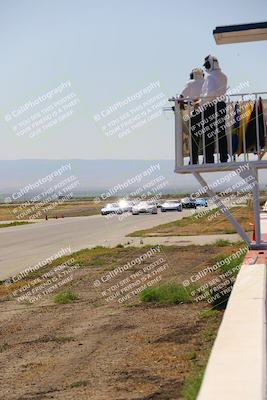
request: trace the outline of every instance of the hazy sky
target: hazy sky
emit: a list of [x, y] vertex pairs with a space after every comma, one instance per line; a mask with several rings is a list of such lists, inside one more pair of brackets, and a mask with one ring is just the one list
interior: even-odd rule
[[[1, 138], [0, 159], [36, 158], [133, 159], [173, 159], [174, 133], [172, 116], [169, 112], [146, 121], [139, 127], [135, 125], [139, 119], [129, 125], [131, 131], [121, 137], [109, 130], [119, 125], [114, 119], [121, 117], [121, 122], [127, 120], [126, 112], [137, 118], [139, 106], [150, 99], [156, 110], [162, 109], [160, 102], [181, 90], [192, 68], [203, 64], [203, 58], [210, 53], [217, 55], [223, 71], [228, 75], [230, 88], [245, 80], [249, 81], [249, 91], [266, 90], [267, 41], [251, 43], [217, 46], [211, 32], [216, 26], [241, 23], [267, 21], [267, 0], [182, 1], [176, 0], [41, 0], [0, 0], [0, 27], [2, 63], [0, 79], [1, 91], [0, 110]], [[27, 133], [20, 131], [39, 119], [37, 112], [43, 117], [49, 115], [48, 107], [57, 108], [54, 101], [67, 105], [63, 113], [70, 108], [72, 113], [48, 128], [41, 124], [43, 131], [32, 138]], [[18, 116], [18, 112], [24, 105], [58, 87], [63, 82], [69, 82], [70, 86], [50, 99], [45, 100]], [[132, 100], [107, 116], [107, 108], [130, 97]], [[142, 93], [140, 100], [131, 98], [135, 93]], [[139, 92], [151, 84], [150, 93]], [[68, 102], [64, 97], [70, 95]], [[105, 126], [110, 121], [110, 127]]]

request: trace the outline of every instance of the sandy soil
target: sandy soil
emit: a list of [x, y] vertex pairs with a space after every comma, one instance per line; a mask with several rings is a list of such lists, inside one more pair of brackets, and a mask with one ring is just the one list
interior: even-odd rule
[[[182, 390], [184, 381], [196, 363], [202, 363], [203, 354], [208, 353], [214, 338], [210, 332], [216, 332], [223, 313], [214, 318], [200, 318], [199, 311], [209, 308], [204, 302], [174, 305], [152, 305], [141, 303], [136, 296], [126, 303], [120, 304], [116, 302], [107, 303], [92, 285], [92, 281], [103, 273], [103, 264], [77, 270], [71, 288], [80, 298], [72, 304], [54, 304], [52, 295], [33, 305], [21, 304], [14, 300], [7, 300], [3, 295], [0, 302], [0, 366], [1, 398], [11, 400], [63, 399], [120, 400], [143, 400], [154, 399], [160, 400], [183, 399]], [[192, 261], [192, 250], [172, 247], [165, 251], [171, 266], [163, 277], [163, 282], [174, 278], [179, 280], [188, 275]], [[203, 264], [207, 257], [215, 255], [223, 249], [206, 249], [201, 247], [194, 254], [194, 270]], [[197, 359], [192, 361], [189, 356], [193, 352], [197, 353]]]

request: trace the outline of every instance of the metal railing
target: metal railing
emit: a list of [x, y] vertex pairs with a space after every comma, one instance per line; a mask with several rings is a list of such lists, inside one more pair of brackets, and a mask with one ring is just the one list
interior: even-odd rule
[[[218, 99], [202, 98], [197, 106], [194, 99], [183, 99], [175, 96], [168, 101], [174, 102], [175, 126], [175, 171], [184, 173], [188, 172], [227, 169], [235, 168], [237, 164], [249, 162], [254, 164], [258, 167], [267, 168], [267, 161], [263, 158], [267, 149], [266, 125], [267, 117], [267, 92], [256, 92], [252, 93], [247, 93], [227, 95]], [[260, 114], [259, 112], [259, 106], [263, 106]], [[196, 147], [198, 153], [196, 156]]]

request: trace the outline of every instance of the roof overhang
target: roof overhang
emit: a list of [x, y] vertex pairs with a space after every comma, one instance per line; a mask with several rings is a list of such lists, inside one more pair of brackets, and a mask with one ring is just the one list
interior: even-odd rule
[[267, 40], [267, 22], [262, 22], [258, 23], [254, 23], [238, 25], [224, 26], [217, 27], [213, 32], [214, 37], [217, 44], [227, 44], [245, 42], [259, 41], [263, 40]]

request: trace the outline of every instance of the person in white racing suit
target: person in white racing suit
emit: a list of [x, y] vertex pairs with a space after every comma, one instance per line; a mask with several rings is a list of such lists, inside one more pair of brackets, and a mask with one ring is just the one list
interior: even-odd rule
[[218, 141], [220, 157], [220, 162], [227, 162], [228, 158], [227, 140], [225, 126], [226, 109], [225, 96], [227, 89], [227, 76], [222, 72], [216, 57], [208, 54], [204, 61], [205, 72], [206, 72], [202, 90], [200, 95], [201, 99], [199, 103], [204, 109], [204, 121], [205, 143], [205, 147], [206, 163], [214, 163], [214, 154], [216, 138], [216, 120], [217, 122]]
[[[192, 100], [193, 104], [199, 101], [202, 90], [202, 88], [204, 81], [204, 74], [202, 68], [194, 68], [190, 74], [190, 80], [187, 81], [185, 86], [180, 95], [180, 98], [184, 100]], [[199, 145], [201, 137], [201, 114], [197, 113], [193, 110], [191, 114], [191, 140], [192, 156], [192, 160], [190, 160], [190, 164], [198, 164], [198, 155]]]

